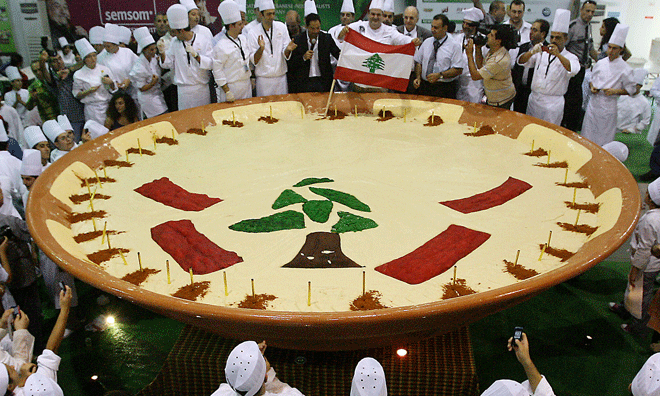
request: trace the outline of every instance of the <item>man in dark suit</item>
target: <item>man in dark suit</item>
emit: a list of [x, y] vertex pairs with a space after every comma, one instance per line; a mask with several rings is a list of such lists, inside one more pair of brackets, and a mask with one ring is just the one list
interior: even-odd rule
[[288, 61], [288, 70], [287, 74], [289, 93], [316, 92], [328, 92], [332, 86], [333, 74], [330, 58], [331, 53], [338, 60], [340, 51], [331, 35], [320, 30], [321, 23], [318, 14], [312, 13], [305, 17], [307, 30], [294, 38], [294, 42], [297, 46], [293, 51]]
[[[404, 11], [403, 17], [404, 23], [403, 25], [397, 27], [398, 32], [413, 38], [419, 37], [423, 43], [423, 41], [432, 36], [432, 32], [425, 28], [417, 25], [419, 16], [418, 9], [413, 6], [409, 6]], [[413, 83], [415, 77], [414, 66], [410, 76], [408, 88], [406, 93], [417, 93], [417, 90], [414, 88]]]
[[[529, 96], [531, 92], [531, 84], [534, 71], [532, 68], [517, 64], [517, 59], [514, 59], [515, 64], [512, 70], [512, 77], [513, 83], [516, 89], [516, 96], [514, 102], [514, 111], [525, 114], [526, 112]], [[550, 25], [548, 21], [541, 19], [537, 19], [532, 25], [530, 32], [530, 41], [520, 45], [517, 50], [517, 57], [531, 50], [534, 45], [540, 43], [544, 46], [548, 45], [546, 38], [550, 29]]]

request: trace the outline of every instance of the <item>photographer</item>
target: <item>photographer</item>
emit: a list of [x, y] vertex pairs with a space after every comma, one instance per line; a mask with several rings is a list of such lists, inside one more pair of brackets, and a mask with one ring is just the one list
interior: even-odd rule
[[500, 396], [509, 394], [514, 395], [554, 396], [554, 393], [546, 378], [541, 374], [532, 362], [529, 352], [529, 343], [526, 334], [523, 332], [520, 339], [509, 338], [507, 348], [510, 351], [514, 351], [517, 359], [523, 367], [527, 376], [527, 380], [522, 383], [510, 380], [500, 380], [496, 381], [487, 389], [482, 394], [482, 396]]
[[515, 98], [516, 93], [511, 76], [511, 59], [508, 50], [516, 47], [516, 37], [513, 28], [509, 25], [498, 25], [493, 27], [487, 38], [488, 53], [484, 62], [480, 46], [476, 46], [476, 51], [472, 51], [475, 47], [474, 39], [469, 39], [466, 46], [466, 53], [468, 61], [468, 67], [473, 81], [483, 80], [488, 105], [506, 109], [510, 108]]

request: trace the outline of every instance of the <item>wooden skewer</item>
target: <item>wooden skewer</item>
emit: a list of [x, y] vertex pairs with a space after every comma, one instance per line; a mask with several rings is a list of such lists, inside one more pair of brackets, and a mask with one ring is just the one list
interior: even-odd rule
[[105, 240], [106, 236], [107, 220], [104, 224], [104, 226], [102, 234], [102, 239], [101, 244], [103, 244]]
[[94, 231], [97, 231], [97, 227], [95, 221], [95, 220], [92, 216], [92, 220], [93, 226]]
[[166, 260], [166, 264], [167, 280], [168, 284], [171, 284], [170, 273], [170, 271], [169, 260]]
[[140, 252], [137, 252], [138, 262], [140, 270], [144, 269], [142, 268], [141, 259]]
[[193, 275], [193, 270], [191, 266], [189, 269], [189, 270], [191, 286], [195, 285], [194, 284]]
[[354, 114], [356, 118], [358, 115], [357, 105], [355, 105], [355, 109]]
[[581, 211], [581, 209], [578, 209], [577, 218], [576, 216], [575, 226], [579, 225], [578, 224], [579, 218]]
[[435, 122], [434, 121], [434, 116], [435, 118], [434, 111], [432, 111], [431, 118], [431, 123]]
[[235, 118], [235, 114], [232, 110], [232, 125], [235, 125], [236, 121]]
[[103, 169], [104, 177], [107, 178], [107, 175], [106, 168], [104, 165]]
[[253, 298], [255, 295], [254, 280], [255, 279], [251, 279], [252, 294]]
[[175, 132], [176, 131], [172, 130], [172, 136], [173, 140], [176, 140], [175, 136]]
[[548, 166], [550, 163], [550, 158], [551, 152], [552, 151], [548, 150], [547, 161]]
[[335, 104], [334, 109], [334, 114], [336, 118], [337, 116], [337, 107]]
[[273, 117], [272, 114], [272, 106], [269, 106], [270, 111], [270, 115], [271, 121]]
[[93, 195], [91, 195], [90, 198], [90, 207], [92, 212], [94, 211], [93, 202]]
[[547, 247], [547, 245], [544, 245], [541, 251], [541, 253], [539, 257], [538, 261], [541, 261], [544, 253], [545, 253], [545, 251]]
[[304, 107], [305, 106], [301, 105], [301, 119], [304, 119]]
[[122, 252], [120, 248], [119, 251], [119, 252], [122, 259], [125, 265], [128, 266], [128, 264], [125, 257]]
[[576, 199], [577, 187], [574, 188], [573, 201], [573, 205], [575, 205]]
[[106, 234], [106, 240], [108, 248], [108, 250], [112, 249], [110, 243], [110, 241], [109, 234]]
[[531, 152], [535, 151], [534, 150], [534, 145], [535, 141], [534, 140], [532, 141]]
[[91, 198], [92, 194], [91, 189], [89, 185], [89, 183], [86, 177], [84, 180], [87, 188], [88, 190], [88, 192], [91, 200]]
[[515, 263], [514, 261], [514, 266], [517, 265], [518, 260], [519, 258], [520, 250], [518, 250], [516, 256]]
[[366, 292], [366, 271], [363, 271], [362, 284], [363, 296]]
[[570, 169], [566, 168], [565, 175], [564, 184], [567, 184], [567, 181], [568, 171]]
[[154, 151], [156, 151], [157, 142], [157, 138], [155, 134], [153, 134], [152, 137], [153, 142], [154, 146]]
[[307, 305], [310, 306], [311, 306], [311, 281], [308, 281], [308, 294]]
[[475, 121], [474, 126], [474, 131], [472, 132], [476, 133], [477, 131], [477, 124]]
[[552, 233], [552, 231], [550, 231], [549, 234], [549, 236], [547, 244], [548, 248], [550, 245]]
[[142, 150], [140, 142], [140, 140], [138, 137], [137, 142], [139, 154], [141, 157], [142, 155]]
[[227, 278], [226, 271], [223, 271], [224, 286], [225, 292], [225, 296], [228, 296], [228, 289]]
[[453, 282], [454, 286], [456, 284], [457, 276], [457, 268], [458, 267], [454, 266], [454, 271]]
[[205, 127], [203, 121], [201, 123], [201, 128], [202, 132], [205, 132]]
[[129, 162], [129, 153], [127, 149], [125, 153], [126, 157], [126, 162]]
[[93, 170], [96, 179], [98, 184], [102, 187], [102, 185], [99, 177], [96, 171], [97, 170]]

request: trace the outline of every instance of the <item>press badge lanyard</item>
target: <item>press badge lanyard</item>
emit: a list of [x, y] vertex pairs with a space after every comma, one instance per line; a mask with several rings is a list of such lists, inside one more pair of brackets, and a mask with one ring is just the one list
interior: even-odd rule
[[[190, 53], [186, 51], [188, 63], [190, 66], [191, 62], [191, 58]], [[193, 38], [190, 45], [194, 45], [194, 42], [196, 38], [196, 34], [193, 33]], [[185, 42], [182, 41], [182, 44], [184, 48], [186, 47]]]
[[263, 29], [265, 34], [269, 41], [271, 53], [271, 55], [272, 57], [274, 53], [273, 49], [273, 45], [272, 38], [274, 30], [274, 26], [271, 26], [270, 32], [271, 32], [269, 37], [269, 35], [262, 23], [262, 29]]
[[229, 33], [226, 33], [226, 37], [238, 48], [239, 48], [243, 61], [245, 61], [245, 57], [244, 52], [240, 43], [240, 39], [239, 38], [239, 42], [234, 41], [228, 34]]

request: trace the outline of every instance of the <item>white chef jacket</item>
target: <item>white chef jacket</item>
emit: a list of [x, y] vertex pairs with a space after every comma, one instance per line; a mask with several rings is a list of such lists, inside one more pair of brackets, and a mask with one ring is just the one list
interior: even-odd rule
[[67, 151], [63, 151], [57, 148], [56, 148], [51, 151], [50, 160], [51, 164], [57, 160], [70, 152], [77, 147], [83, 143], [74, 143], [74, 145], [71, 150]]
[[[601, 146], [614, 140], [616, 132], [617, 110], [617, 95], [607, 96], [601, 91], [591, 96], [585, 115], [581, 131], [582, 136]], [[636, 93], [636, 84], [634, 80], [633, 70], [620, 56], [611, 62], [608, 57], [599, 61], [593, 66], [591, 83], [596, 88], [601, 90], [607, 88], [624, 89], [630, 94]]]
[[651, 88], [650, 93], [654, 100], [654, 113], [655, 115], [652, 122], [647, 136], [647, 140], [650, 144], [654, 145], [656, 139], [660, 130], [660, 78], [656, 78]]
[[618, 98], [617, 105], [618, 112], [617, 115], [617, 129], [620, 131], [626, 130], [635, 133], [641, 133], [650, 123], [652, 113], [650, 104], [647, 98], [641, 94], [638, 94], [633, 96], [623, 95]]
[[[17, 140], [22, 149], [30, 148], [32, 147], [27, 147], [27, 143], [23, 134], [24, 126], [20, 116], [16, 109], [10, 106], [6, 102], [0, 106], [0, 116], [7, 122], [9, 126], [7, 132], [8, 136], [13, 138]], [[26, 114], [26, 116], [31, 113], [29, 110]], [[38, 112], [36, 107], [32, 110]]]
[[580, 69], [579, 61], [575, 55], [564, 49], [560, 54], [569, 60], [571, 70], [567, 71], [559, 60], [555, 57], [546, 52], [540, 52], [533, 55], [524, 66], [534, 67], [534, 73], [531, 85], [531, 90], [544, 95], [553, 96], [563, 96], [567, 90], [570, 78], [576, 75]]
[[[422, 68], [421, 78], [427, 82], [426, 74], [433, 73], [440, 73], [452, 68], [465, 68], [466, 66], [463, 62], [462, 45], [448, 34], [438, 41], [441, 43], [436, 55], [436, 60], [433, 66], [433, 70], [428, 71], [428, 64], [433, 52], [435, 38], [431, 37], [427, 38], [418, 49], [414, 56], [415, 63], [421, 64]], [[446, 79], [440, 79], [437, 81], [447, 82], [455, 80], [457, 77]]]
[[369, 21], [357, 21], [347, 25], [352, 29], [366, 37], [383, 44], [392, 45], [404, 45], [411, 42], [412, 38], [405, 35], [397, 31], [396, 27], [383, 24], [376, 30], [372, 29], [369, 25]]
[[[61, 358], [52, 351], [46, 348], [42, 353], [37, 359], [37, 369], [36, 373], [38, 373], [53, 380], [55, 382], [57, 382], [57, 373], [61, 360]], [[19, 387], [14, 390], [14, 393], [18, 396], [24, 395], [24, 387]]]
[[645, 272], [654, 272], [660, 270], [660, 260], [651, 254], [651, 249], [654, 244], [660, 242], [660, 209], [650, 209], [640, 219], [635, 229], [630, 243], [631, 247], [631, 265]]
[[[18, 371], [22, 364], [31, 362], [35, 338], [25, 329], [13, 331], [12, 351], [11, 355], [4, 350], [0, 350], [0, 363], [6, 364], [11, 366]], [[7, 330], [3, 328], [4, 329], [0, 329], [0, 339], [4, 338], [7, 334]]]
[[0, 176], [6, 177], [10, 182], [9, 190], [17, 192], [17, 194], [11, 194], [17, 198], [17, 199], [23, 196], [27, 189], [22, 181], [20, 170], [21, 170], [22, 161], [13, 156], [7, 151], [0, 151]]
[[25, 117], [27, 111], [26, 107], [22, 104], [15, 105], [17, 102], [17, 94], [21, 98], [24, 103], [28, 103], [27, 102], [29, 98], [29, 94], [28, 90], [24, 89], [20, 89], [19, 91], [12, 90], [5, 93], [4, 98], [6, 104], [14, 108], [17, 112], [22, 121]]
[[[154, 56], [149, 62], [142, 53], [134, 64], [129, 74], [132, 84], [137, 90], [137, 94], [142, 110], [148, 118], [165, 113], [168, 109], [161, 89], [161, 70], [158, 64], [157, 56]], [[153, 75], [159, 76], [159, 80], [153, 87], [146, 91], [141, 91], [140, 88], [150, 83]]]
[[105, 113], [112, 95], [117, 89], [116, 84], [114, 90], [110, 91], [101, 81], [102, 77], [106, 75], [115, 82], [116, 80], [112, 71], [109, 67], [102, 65], [97, 62], [96, 68], [91, 69], [86, 65], [74, 73], [74, 80], [72, 88], [72, 92], [74, 96], [93, 87], [100, 86], [96, 91], [86, 96], [79, 101], [85, 105], [85, 119], [88, 120], [92, 119], [104, 125], [106, 117]]
[[213, 35], [209, 28], [200, 24], [199, 24], [190, 30], [197, 35], [202, 35], [206, 37], [209, 41], [212, 41], [213, 37]]
[[249, 36], [249, 32], [254, 29], [260, 25], [260, 21], [259, 23], [256, 18], [243, 27], [242, 33], [246, 38]]
[[112, 72], [114, 77], [113, 79], [116, 84], [123, 82], [125, 79], [129, 78], [129, 74], [134, 64], [139, 58], [129, 48], [120, 47], [116, 53], [110, 53], [104, 50], [99, 54], [97, 62], [108, 67]]
[[[254, 64], [254, 55], [259, 50], [258, 37], [262, 35], [265, 45], [261, 58], [255, 66], [255, 74], [257, 78], [262, 77], [281, 77], [287, 73], [287, 64], [284, 52], [290, 41], [288, 31], [284, 23], [278, 21], [274, 21], [271, 29], [267, 34], [262, 23], [255, 28], [250, 30], [247, 43], [249, 50], [250, 63]], [[269, 41], [269, 39], [272, 32], [272, 37]]]
[[251, 73], [249, 67], [249, 60], [250, 62], [247, 40], [242, 34], [235, 39], [229, 37], [224, 33], [220, 33], [217, 44], [213, 47], [213, 72], [214, 78], [218, 87], [218, 102], [225, 101], [224, 91], [221, 87], [227, 84], [237, 100], [252, 97], [250, 79]]
[[[211, 55], [212, 51], [211, 42], [212, 38], [205, 35], [197, 35], [195, 34], [191, 40], [184, 43], [175, 37], [172, 39], [170, 47], [166, 52], [165, 61], [161, 62], [161, 67], [169, 69], [174, 69], [175, 75], [174, 82], [177, 86], [194, 85], [207, 85], [209, 81], [208, 70], [212, 70], [212, 60]], [[186, 52], [185, 44], [190, 44], [199, 55], [200, 63]]]
[[65, 67], [70, 67], [76, 64], [77, 62], [75, 56], [74, 51], [70, 51], [68, 55], [64, 55], [62, 50], [58, 50], [57, 54], [62, 57]]
[[[280, 381], [276, 376], [274, 369], [272, 367], [267, 373], [267, 380], [264, 386], [265, 389], [264, 396], [304, 396], [298, 389], [290, 387], [289, 385]], [[210, 396], [236, 396], [240, 395], [232, 389], [228, 384], [224, 383]]]

